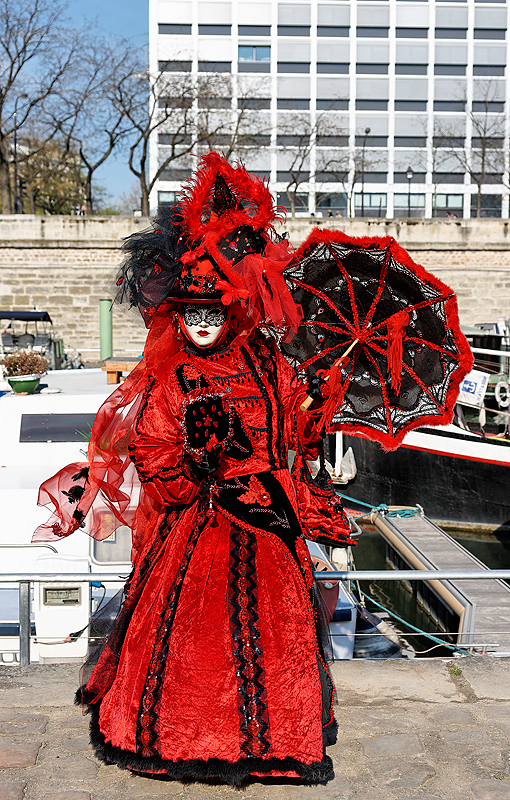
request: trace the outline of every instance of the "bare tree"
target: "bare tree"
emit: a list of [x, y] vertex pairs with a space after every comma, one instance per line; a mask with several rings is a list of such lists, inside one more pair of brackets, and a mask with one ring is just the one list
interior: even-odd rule
[[138, 65], [129, 42], [124, 39], [107, 39], [96, 34], [85, 41], [81, 50], [80, 71], [77, 80], [60, 95], [59, 116], [53, 120], [67, 143], [68, 150], [79, 152], [84, 178], [84, 196], [87, 215], [94, 213], [93, 181], [95, 174], [131, 131], [131, 123], [125, 117], [122, 109], [112, 102], [112, 91], [119, 81], [132, 72]]
[[471, 146], [466, 146], [463, 135], [459, 137], [458, 131], [452, 128], [451, 123], [443, 121], [436, 126], [434, 144], [442, 149], [449, 159], [470, 176], [471, 182], [477, 186], [477, 217], [481, 217], [483, 186], [489, 183], [503, 183], [505, 164], [505, 115], [502, 111], [494, 113], [493, 109], [500, 100], [498, 85], [491, 81], [478, 84], [478, 92], [482, 99], [473, 104], [466, 112], [471, 128]]
[[[11, 213], [10, 162], [16, 155], [13, 151], [12, 139], [14, 132], [21, 128], [36, 115], [40, 119], [53, 100], [60, 87], [76, 73], [79, 61], [81, 32], [62, 27], [61, 20], [65, 5], [61, 0], [0, 0], [0, 190], [3, 214]], [[48, 141], [53, 132], [48, 129]]]
[[322, 126], [320, 140], [329, 137], [333, 148], [326, 150], [318, 150], [316, 181], [321, 178], [331, 183], [339, 183], [347, 197], [347, 212], [349, 217], [355, 217], [354, 199], [356, 190], [361, 182], [363, 188], [366, 173], [378, 168], [381, 163], [381, 154], [371, 148], [358, 142], [363, 139], [362, 134], [356, 137], [354, 146], [349, 146], [349, 138], [346, 131], [329, 133]]
[[[152, 76], [139, 60], [138, 67], [125, 74], [120, 74], [112, 87], [112, 101], [117, 109], [130, 124], [128, 155], [129, 167], [140, 183], [142, 214], [149, 215], [149, 196], [156, 182], [161, 179], [182, 180], [191, 171], [191, 158], [204, 149], [216, 148], [223, 151], [227, 157], [239, 154], [257, 146], [255, 139], [251, 140], [244, 122], [252, 105], [238, 97], [238, 109], [232, 109], [232, 76], [213, 73], [196, 76], [163, 71]], [[158, 135], [158, 162], [154, 171], [149, 170], [149, 144], [154, 135]]]

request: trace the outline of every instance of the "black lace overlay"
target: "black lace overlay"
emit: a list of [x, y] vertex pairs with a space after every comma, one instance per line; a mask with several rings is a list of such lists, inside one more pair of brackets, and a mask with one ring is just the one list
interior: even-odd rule
[[230, 622], [234, 660], [236, 670], [239, 724], [240, 748], [243, 756], [250, 758], [265, 756], [271, 753], [272, 749], [265, 683], [265, 676], [259, 620], [255, 559], [257, 546], [255, 534], [234, 524], [231, 529], [230, 546], [229, 596]]
[[215, 495], [217, 504], [223, 508], [242, 525], [247, 525], [276, 535], [283, 541], [299, 565], [295, 547], [295, 539], [303, 533], [293, 508], [281, 485], [272, 472], [262, 472], [255, 475], [238, 476], [227, 481], [218, 481]]

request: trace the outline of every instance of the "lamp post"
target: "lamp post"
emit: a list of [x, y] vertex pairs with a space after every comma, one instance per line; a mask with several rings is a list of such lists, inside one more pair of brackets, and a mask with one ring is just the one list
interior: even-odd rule
[[411, 215], [411, 183], [413, 176], [413, 171], [410, 165], [407, 169], [406, 176], [408, 183], [408, 216], [410, 219]]
[[22, 99], [28, 99], [28, 94], [21, 94], [15, 99], [14, 116], [14, 193], [13, 198], [14, 212], [15, 214], [19, 213], [19, 197], [18, 174], [17, 149], [17, 112], [18, 102]]
[[370, 133], [371, 129], [368, 127], [366, 127], [364, 133], [362, 148], [361, 176], [361, 216], [364, 217], [364, 189], [365, 167], [365, 153], [366, 141], [367, 137]]

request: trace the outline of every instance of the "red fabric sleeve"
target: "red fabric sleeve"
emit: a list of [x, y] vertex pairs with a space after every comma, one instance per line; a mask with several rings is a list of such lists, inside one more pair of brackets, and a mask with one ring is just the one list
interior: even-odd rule
[[135, 427], [135, 433], [130, 445], [130, 454], [146, 493], [163, 504], [189, 504], [199, 495], [200, 483], [185, 471], [181, 419], [180, 397], [172, 395], [171, 387], [166, 386], [150, 375]]

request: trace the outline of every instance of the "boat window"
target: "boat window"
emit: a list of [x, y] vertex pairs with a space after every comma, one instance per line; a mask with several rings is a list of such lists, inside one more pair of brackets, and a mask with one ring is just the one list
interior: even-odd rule
[[67, 414], [22, 414], [19, 442], [81, 442], [86, 443], [90, 437], [91, 430], [95, 417], [95, 413], [71, 413]]

